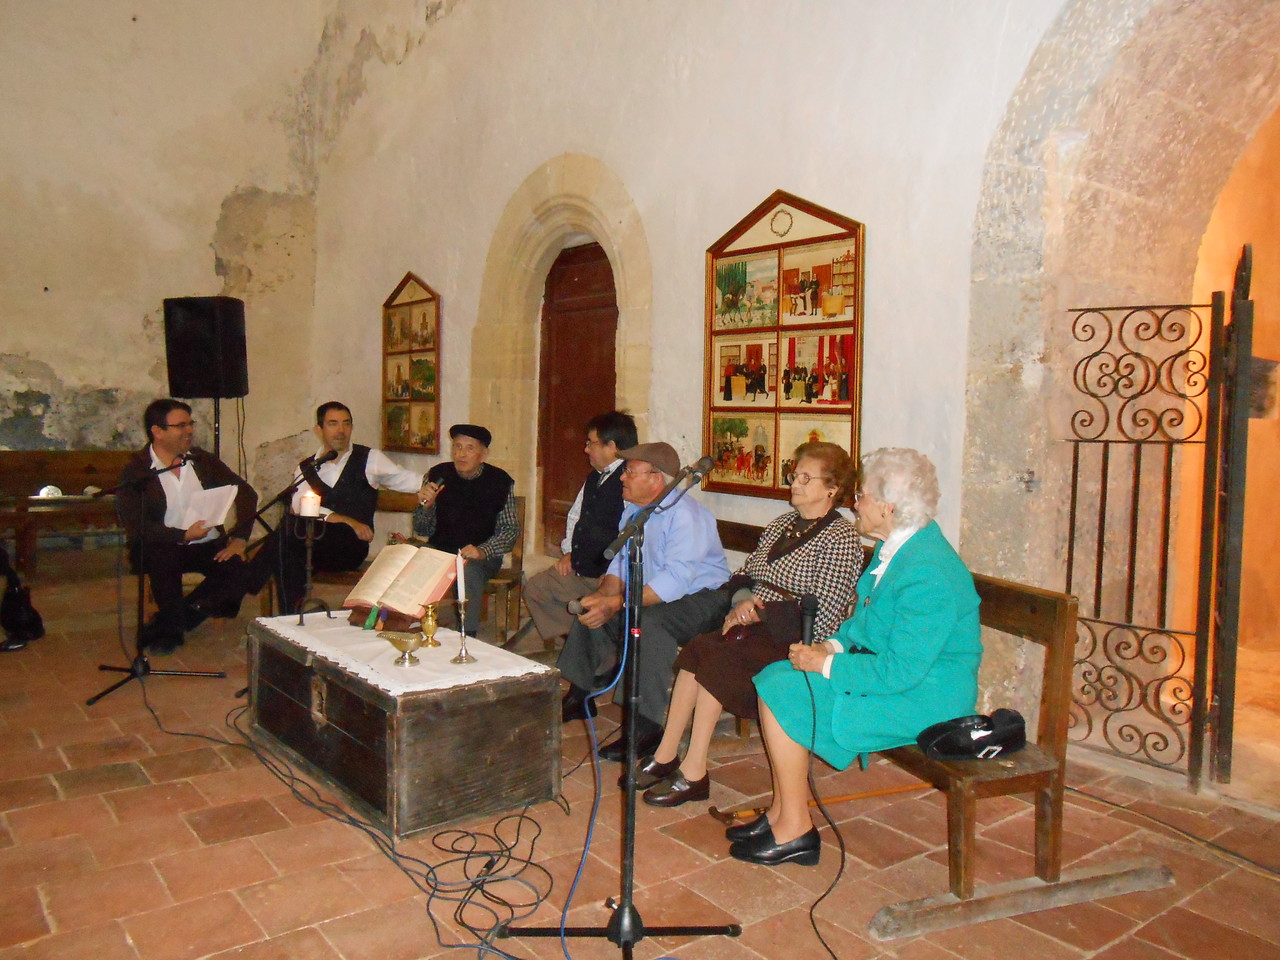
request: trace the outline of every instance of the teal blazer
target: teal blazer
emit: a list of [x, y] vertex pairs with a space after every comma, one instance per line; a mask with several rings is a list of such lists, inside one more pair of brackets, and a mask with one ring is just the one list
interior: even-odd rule
[[[856, 612], [834, 634], [847, 651], [861, 647], [872, 654], [844, 653], [833, 657], [830, 683], [834, 697], [831, 733], [836, 741], [856, 753], [879, 750], [913, 742], [920, 731], [933, 723], [974, 713], [977, 696], [977, 677], [982, 651], [978, 613], [979, 601], [971, 574], [933, 521], [902, 544], [878, 585], [868, 571], [859, 580]], [[867, 571], [876, 569], [882, 544], [878, 544]]]

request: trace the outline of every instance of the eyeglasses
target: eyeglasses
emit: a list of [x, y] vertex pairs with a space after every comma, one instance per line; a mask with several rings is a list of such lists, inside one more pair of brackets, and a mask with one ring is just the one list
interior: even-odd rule
[[788, 472], [783, 479], [789, 485], [798, 483], [803, 486], [807, 486], [812, 481], [817, 480], [830, 481], [831, 478], [822, 476], [816, 476], [806, 473]]
[[623, 469], [623, 474], [632, 477], [642, 476], [660, 472], [652, 469], [645, 470], [643, 469], [637, 469], [628, 467]]
[[588, 438], [584, 442], [584, 447], [590, 447], [598, 445], [603, 446], [605, 442], [601, 440]]
[[187, 420], [176, 423], [167, 423], [159, 425], [162, 429], [181, 429], [195, 426], [197, 422], [193, 419], [191, 420]]

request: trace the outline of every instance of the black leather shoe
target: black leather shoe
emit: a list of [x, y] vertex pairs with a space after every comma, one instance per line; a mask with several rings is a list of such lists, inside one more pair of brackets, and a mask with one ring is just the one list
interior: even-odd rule
[[732, 842], [738, 842], [752, 839], [761, 835], [771, 827], [766, 814], [762, 814], [754, 820], [748, 823], [728, 827], [725, 831], [725, 837]]
[[[652, 754], [661, 742], [663, 732], [661, 727], [647, 718], [640, 718], [637, 734], [635, 755], [641, 757]], [[625, 762], [627, 755], [627, 740], [625, 733], [617, 740], [599, 750], [600, 759], [615, 762]]]
[[675, 807], [691, 801], [704, 801], [709, 799], [710, 778], [708, 774], [696, 781], [689, 782], [678, 770], [673, 777], [654, 786], [644, 792], [643, 799], [646, 804], [662, 807]]
[[731, 856], [741, 861], [772, 866], [788, 862], [806, 866], [818, 865], [820, 857], [821, 840], [816, 827], [794, 840], [781, 844], [775, 843], [771, 829], [756, 838], [732, 843], [730, 850]]
[[597, 707], [586, 691], [572, 685], [562, 700], [562, 723], [568, 723], [576, 720], [585, 719], [588, 715], [592, 717], [597, 716]]
[[[638, 761], [635, 772], [635, 782], [637, 790], [645, 790], [663, 781], [679, 770], [679, 761], [678, 757], [669, 762], [663, 763], [657, 762], [651, 753]], [[626, 777], [625, 773], [619, 777], [619, 786], [624, 788]]]

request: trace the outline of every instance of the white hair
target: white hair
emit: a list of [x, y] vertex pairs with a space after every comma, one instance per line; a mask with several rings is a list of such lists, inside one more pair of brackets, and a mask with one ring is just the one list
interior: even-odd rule
[[909, 448], [890, 448], [886, 447], [870, 452], [861, 458], [863, 475], [862, 486], [865, 491], [877, 499], [894, 506], [894, 527], [922, 528], [936, 516], [940, 490], [935, 467], [927, 456]]

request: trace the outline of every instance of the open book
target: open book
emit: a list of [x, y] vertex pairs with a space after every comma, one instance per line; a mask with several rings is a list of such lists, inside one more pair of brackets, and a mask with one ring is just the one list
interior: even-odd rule
[[343, 608], [378, 607], [418, 618], [423, 614], [425, 606], [443, 598], [456, 579], [456, 555], [427, 547], [416, 547], [410, 544], [396, 544], [384, 547], [344, 601]]

